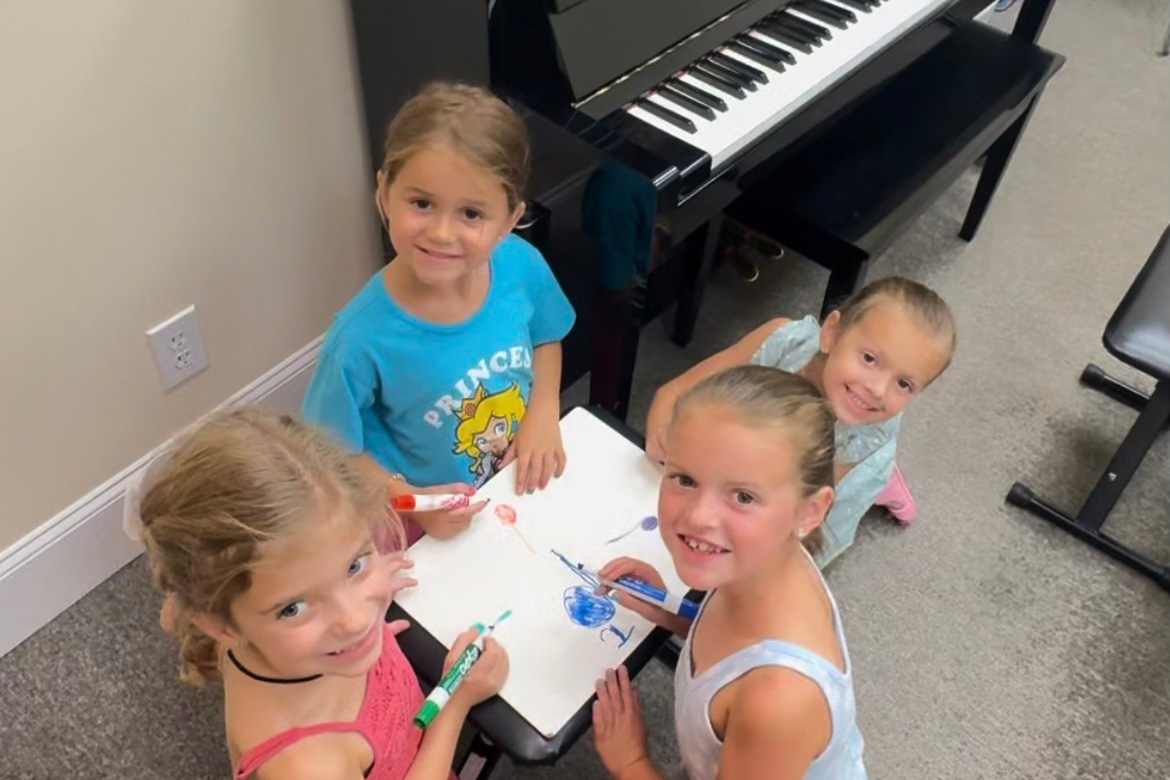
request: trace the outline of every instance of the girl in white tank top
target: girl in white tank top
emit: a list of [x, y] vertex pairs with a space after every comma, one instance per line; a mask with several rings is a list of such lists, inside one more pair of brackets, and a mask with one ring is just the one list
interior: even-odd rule
[[[704, 380], [679, 397], [667, 438], [665, 471], [659, 498], [659, 529], [679, 576], [689, 587], [709, 593], [695, 623], [619, 594], [619, 603], [687, 638], [676, 672], [675, 722], [685, 778], [697, 780], [865, 780], [862, 737], [856, 725], [852, 669], [835, 602], [804, 546], [816, 547], [818, 529], [833, 502], [834, 417], [826, 401], [809, 381], [775, 368], [740, 365]], [[599, 682], [594, 715], [596, 746], [604, 764], [616, 780], [657, 780], [665, 777], [649, 760], [637, 698], [623, 667]], [[602, 567], [602, 580], [631, 576], [663, 588], [661, 576], [646, 563], [622, 557]]]

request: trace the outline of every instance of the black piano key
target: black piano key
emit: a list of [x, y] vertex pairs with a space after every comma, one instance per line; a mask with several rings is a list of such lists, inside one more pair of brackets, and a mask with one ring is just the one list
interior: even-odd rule
[[750, 77], [742, 74], [738, 71], [719, 64], [713, 60], [708, 56], [696, 64], [707, 70], [728, 80], [736, 83], [746, 90], [753, 91], [757, 89], [756, 85]]
[[857, 22], [857, 15], [850, 10], [834, 3], [823, 0], [798, 0], [797, 7], [805, 6], [819, 8], [850, 24]]
[[832, 34], [828, 28], [799, 16], [786, 9], [777, 13], [778, 18], [783, 22], [804, 29], [813, 35], [823, 39], [832, 39]]
[[761, 84], [768, 83], [769, 80], [765, 72], [753, 66], [719, 52], [715, 52], [708, 56], [714, 61], [731, 69], [734, 69], [745, 74], [751, 79]]
[[692, 134], [697, 132], [697, 128], [693, 121], [688, 118], [683, 116], [648, 99], [643, 98], [636, 101], [635, 105], [663, 120], [687, 132]]
[[715, 112], [713, 108], [678, 91], [669, 86], [663, 85], [656, 90], [653, 94], [673, 103], [681, 108], [710, 120], [715, 120]]
[[[842, 5], [847, 5], [853, 9], [867, 13], [871, 13], [871, 4], [863, 0], [835, 0]], [[873, 3], [872, 7], [876, 7], [876, 3]]]
[[784, 17], [777, 15], [775, 19], [769, 18], [764, 24], [766, 29], [774, 29], [786, 32], [790, 36], [814, 46], [822, 46], [823, 42], [819, 34], [802, 25], [803, 20], [797, 19], [791, 15]]
[[799, 35], [789, 32], [787, 29], [772, 25], [763, 25], [758, 25], [764, 34], [768, 35], [782, 43], [792, 47], [805, 54], [811, 54], [813, 50], [813, 46], [809, 41], [809, 37], [803, 34]]
[[696, 66], [687, 71], [688, 75], [716, 89], [739, 99], [743, 99], [745, 96], [744, 91], [737, 82], [731, 82], [718, 75], [709, 72], [697, 66]]
[[669, 83], [672, 88], [686, 95], [719, 111], [727, 111], [727, 105], [723, 99], [704, 90], [685, 82], [678, 78], [672, 78]]
[[738, 40], [734, 40], [728, 44], [728, 48], [745, 58], [750, 59], [755, 62], [776, 72], [784, 72], [785, 68], [783, 63], [778, 57], [774, 57], [759, 50], [751, 48]]
[[790, 52], [785, 49], [775, 46], [753, 35], [747, 34], [742, 34], [738, 40], [744, 45], [777, 58], [780, 60], [789, 64], [794, 64], [796, 60], [795, 56]]
[[843, 15], [843, 8], [840, 13], [823, 3], [819, 5], [809, 2], [797, 2], [788, 7], [815, 18], [829, 25], [842, 30], [848, 28], [849, 22]]

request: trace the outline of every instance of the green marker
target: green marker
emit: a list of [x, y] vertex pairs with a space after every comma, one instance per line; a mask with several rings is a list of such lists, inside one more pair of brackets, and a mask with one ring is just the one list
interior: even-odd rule
[[477, 637], [464, 651], [427, 697], [420, 709], [413, 719], [414, 724], [424, 730], [436, 717], [482, 654], [488, 637], [500, 623], [513, 613], [510, 609], [499, 616], [494, 623], [485, 628], [482, 623], [475, 624], [474, 628], [479, 632]]

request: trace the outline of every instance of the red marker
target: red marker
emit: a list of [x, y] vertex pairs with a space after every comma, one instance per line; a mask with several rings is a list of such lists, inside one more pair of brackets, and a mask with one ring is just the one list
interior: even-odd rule
[[454, 509], [466, 507], [470, 504], [470, 496], [463, 494], [433, 494], [429, 495], [417, 494], [406, 494], [393, 497], [390, 502], [391, 507], [398, 511], [429, 511]]

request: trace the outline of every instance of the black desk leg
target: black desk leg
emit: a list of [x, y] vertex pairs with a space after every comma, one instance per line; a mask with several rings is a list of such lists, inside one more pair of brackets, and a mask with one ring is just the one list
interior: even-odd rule
[[498, 763], [502, 754], [499, 748], [487, 742], [478, 732], [473, 739], [468, 752], [455, 773], [460, 780], [487, 780]]
[[1079, 380], [1085, 385], [1101, 392], [1139, 412], [1143, 410], [1149, 401], [1149, 396], [1136, 388], [1110, 375], [1098, 366], [1091, 363], [1086, 365]]
[[1113, 539], [1101, 528], [1152, 444], [1170, 420], [1170, 382], [1164, 381], [1159, 383], [1076, 517], [1071, 517], [1034, 494], [1029, 488], [1018, 482], [1013, 485], [1007, 497], [1008, 502], [1036, 514], [1156, 581], [1162, 587], [1170, 591], [1170, 567], [1157, 563]]
[[684, 240], [683, 249], [682, 285], [679, 296], [672, 340], [678, 346], [685, 347], [692, 338], [705, 287], [709, 276], [722, 228], [723, 214], [719, 212]]
[[960, 238], [969, 242], [973, 240], [1018, 142], [1032, 113], [1039, 95], [1032, 98], [1027, 108], [1015, 122], [1007, 128], [988, 150], [981, 174], [973, 197], [959, 234]]
[[646, 279], [638, 275], [625, 290], [608, 290], [599, 292], [595, 298], [595, 323], [591, 336], [590, 405], [600, 406], [613, 414], [620, 420], [626, 421], [642, 325], [645, 319]]
[[869, 266], [869, 260], [844, 262], [831, 270], [823, 299], [820, 317], [822, 321], [832, 311], [841, 307], [841, 305], [864, 285]]

